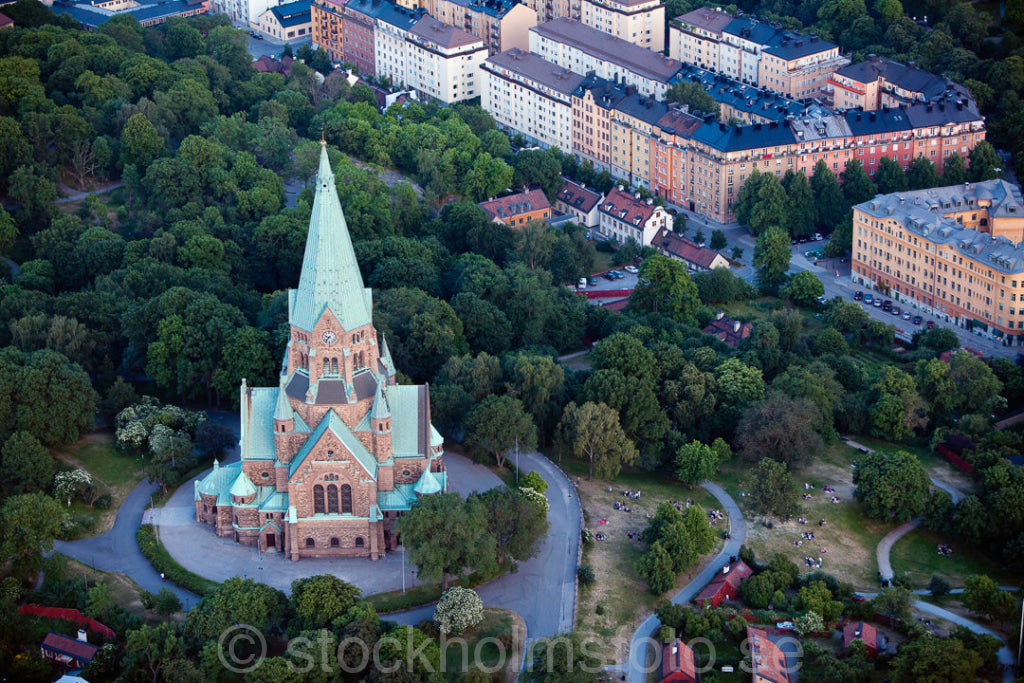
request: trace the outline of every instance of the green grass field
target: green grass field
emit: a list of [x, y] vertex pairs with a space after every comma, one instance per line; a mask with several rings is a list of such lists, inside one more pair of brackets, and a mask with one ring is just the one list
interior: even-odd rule
[[503, 648], [497, 641], [504, 636], [511, 638], [513, 631], [512, 617], [507, 610], [493, 608], [485, 608], [484, 619], [480, 624], [464, 633], [459, 639], [450, 639], [443, 651], [444, 675], [448, 681], [460, 681], [463, 674], [475, 667], [493, 670], [507, 665], [512, 652], [502, 652]]
[[75, 535], [76, 539], [97, 535], [111, 529], [118, 510], [125, 497], [144, 479], [142, 463], [136, 458], [118, 453], [113, 444], [111, 435], [102, 433], [89, 436], [55, 455], [64, 466], [83, 469], [90, 473], [96, 483], [96, 498], [105, 494], [110, 495], [111, 501], [108, 510], [99, 510], [76, 501], [71, 505], [69, 512], [80, 525], [80, 531]]
[[[895, 574], [908, 576], [915, 588], [926, 588], [933, 574], [937, 574], [947, 579], [953, 588], [960, 588], [968, 576], [979, 574], [987, 575], [1001, 585], [1018, 585], [1021, 577], [1007, 571], [997, 562], [981, 554], [977, 549], [961, 547], [954, 541], [924, 529], [916, 529], [897, 541], [891, 552], [891, 563]], [[939, 543], [947, 543], [954, 551], [952, 557], [939, 556], [936, 548]]]

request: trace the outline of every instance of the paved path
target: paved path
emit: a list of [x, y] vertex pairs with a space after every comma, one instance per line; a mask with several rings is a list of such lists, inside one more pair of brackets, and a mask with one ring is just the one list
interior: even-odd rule
[[61, 191], [65, 193], [65, 196], [55, 201], [55, 204], [61, 204], [70, 203], [84, 199], [91, 194], [101, 194], [109, 192], [122, 186], [121, 180], [106, 186], [89, 191], [76, 191], [71, 188], [64, 185], [60, 186]]
[[[717, 556], [688, 584], [677, 593], [670, 601], [675, 604], [686, 604], [728, 563], [730, 556], [738, 556], [740, 547], [744, 543], [747, 529], [747, 524], [737, 504], [720, 486], [707, 480], [701, 485], [717, 499], [727, 514], [730, 522], [730, 538]], [[651, 671], [657, 661], [658, 653], [652, 645], [654, 641], [651, 636], [660, 625], [658, 618], [653, 614], [638, 627], [631, 641], [626, 669], [628, 683], [645, 683], [647, 672]]]

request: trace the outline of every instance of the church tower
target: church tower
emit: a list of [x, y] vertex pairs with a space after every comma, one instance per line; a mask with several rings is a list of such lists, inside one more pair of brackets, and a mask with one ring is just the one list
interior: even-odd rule
[[[398, 543], [391, 533], [392, 524], [427, 489], [436, 492], [447, 488], [442, 439], [430, 423], [428, 387], [395, 384], [395, 368], [385, 342], [379, 338], [372, 319], [372, 291], [364, 286], [324, 143], [316, 179], [316, 191], [298, 287], [288, 292], [290, 333], [277, 388], [243, 387], [241, 463], [218, 468], [196, 486], [197, 521], [231, 519], [231, 526], [218, 522], [217, 533], [244, 543], [258, 543], [261, 550], [281, 550], [292, 560], [308, 557], [380, 557]], [[236, 484], [235, 493], [245, 488], [246, 496], [220, 497], [221, 489]], [[232, 514], [217, 516], [216, 508], [230, 502]], [[246, 505], [243, 529], [235, 506]]]

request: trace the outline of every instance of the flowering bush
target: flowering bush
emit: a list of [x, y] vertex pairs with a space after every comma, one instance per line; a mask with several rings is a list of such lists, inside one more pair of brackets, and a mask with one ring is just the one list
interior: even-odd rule
[[456, 586], [446, 590], [440, 599], [435, 609], [434, 620], [440, 631], [448, 635], [459, 635], [467, 629], [479, 624], [483, 619], [483, 604], [476, 592], [471, 589]]

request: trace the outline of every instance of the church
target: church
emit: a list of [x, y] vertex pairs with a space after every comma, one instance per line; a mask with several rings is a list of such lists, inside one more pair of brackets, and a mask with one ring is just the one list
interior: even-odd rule
[[290, 334], [277, 387], [251, 387], [241, 380], [241, 462], [215, 467], [206, 477], [195, 482], [196, 521], [213, 525], [218, 536], [232, 538], [238, 543], [283, 553], [293, 561], [309, 557], [366, 557], [377, 560], [399, 543], [392, 531], [395, 521], [418, 497], [447, 491], [442, 436], [431, 426], [428, 386], [397, 385], [395, 368], [386, 342], [378, 336], [372, 321], [372, 290], [364, 287], [324, 144], [321, 151], [316, 191], [298, 288], [288, 292]]

